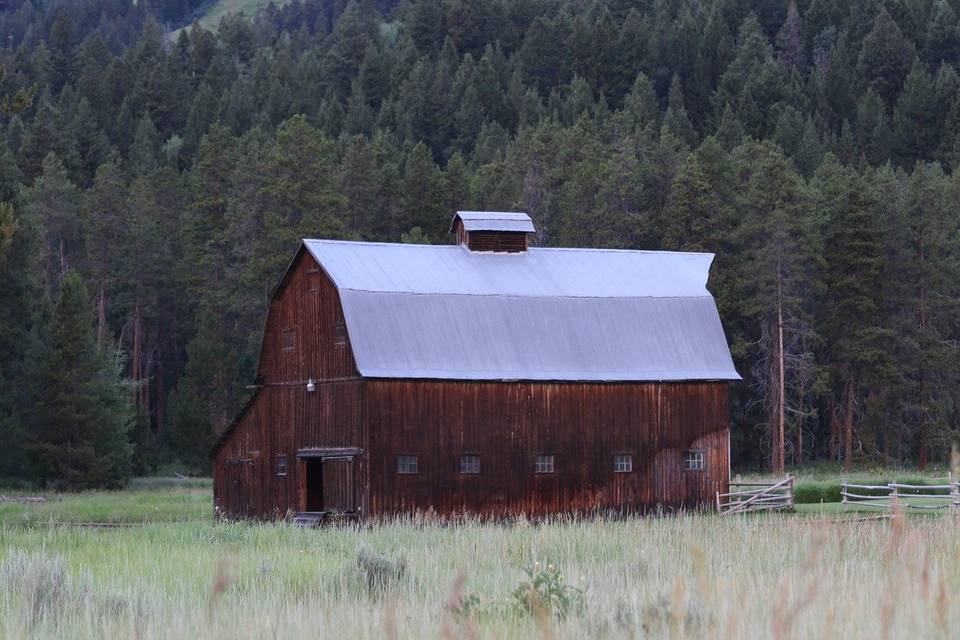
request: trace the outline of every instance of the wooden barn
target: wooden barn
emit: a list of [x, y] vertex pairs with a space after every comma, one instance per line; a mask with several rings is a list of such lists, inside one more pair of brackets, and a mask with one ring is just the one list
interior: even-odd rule
[[527, 247], [534, 223], [523, 213], [457, 212], [450, 227], [458, 243], [444, 246], [305, 240], [272, 294], [252, 397], [214, 449], [214, 501], [222, 517], [319, 519], [334, 514], [363, 518], [420, 510], [444, 516], [463, 513], [494, 517], [522, 513], [533, 516], [559, 512], [634, 511], [657, 506], [708, 506], [729, 481], [728, 383], [737, 378], [715, 303], [706, 286], [712, 254]]

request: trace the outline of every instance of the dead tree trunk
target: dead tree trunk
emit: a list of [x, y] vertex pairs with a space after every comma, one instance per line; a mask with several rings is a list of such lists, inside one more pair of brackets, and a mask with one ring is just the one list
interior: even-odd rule
[[154, 416], [155, 418], [155, 428], [158, 438], [162, 436], [164, 425], [164, 405], [166, 397], [165, 393], [163, 363], [162, 357], [158, 357], [157, 361], [155, 378], [157, 382], [156, 396]]
[[838, 460], [839, 453], [838, 451], [839, 433], [837, 408], [832, 399], [831, 399], [828, 406], [828, 410], [830, 422], [830, 432], [828, 444], [829, 454], [830, 460]]
[[[926, 287], [922, 274], [919, 294], [919, 319], [921, 354], [920, 352], [918, 390], [919, 396], [920, 416], [918, 428], [919, 468], [922, 472], [927, 466], [926, 431], [928, 418], [927, 413], [925, 357], [921, 346], [925, 343], [925, 331], [927, 326], [926, 309]], [[925, 259], [923, 242], [921, 239], [919, 249], [919, 255], [921, 267], [921, 274], [925, 273], [923, 265]]]
[[[802, 413], [800, 417], [797, 421], [797, 447], [794, 462], [795, 466], [800, 466], [803, 462], [803, 445], [804, 447], [803, 431], [804, 421]], [[799, 388], [799, 400], [802, 404], [804, 400], [804, 386], [802, 381]]]
[[99, 291], [97, 304], [98, 310], [97, 343], [98, 351], [102, 350], [106, 337], [105, 297], [105, 293], [102, 285]]
[[848, 381], [846, 387], [844, 427], [844, 470], [848, 472], [852, 471], [853, 445], [854, 396], [854, 385], [852, 381]]
[[138, 407], [140, 399], [141, 361], [142, 357], [141, 350], [142, 335], [141, 328], [141, 323], [140, 308], [137, 304], [135, 307], [133, 321], [133, 340], [131, 366], [131, 378], [134, 384], [132, 399], [134, 405]]
[[778, 473], [783, 473], [785, 469], [785, 394], [783, 320], [782, 292], [780, 279], [778, 278], [778, 363], [779, 367], [778, 384], [778, 400], [777, 404], [778, 418]]
[[770, 365], [770, 386], [769, 390], [770, 400], [769, 417], [770, 439], [770, 461], [772, 474], [780, 474], [779, 463], [779, 457], [778, 453], [780, 448], [777, 414], [778, 401], [776, 396], [779, 388], [777, 377], [776, 359], [771, 358], [769, 363]]
[[59, 258], [60, 282], [62, 282], [66, 274], [67, 268], [67, 260], [65, 250], [64, 241], [61, 236], [59, 239]]

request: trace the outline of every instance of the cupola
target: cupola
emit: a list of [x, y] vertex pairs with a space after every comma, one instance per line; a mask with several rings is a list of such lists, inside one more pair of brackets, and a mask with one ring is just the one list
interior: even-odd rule
[[456, 233], [457, 243], [473, 252], [511, 252], [516, 253], [526, 251], [528, 234], [536, 232], [532, 220], [525, 212], [458, 211], [452, 219], [450, 231]]

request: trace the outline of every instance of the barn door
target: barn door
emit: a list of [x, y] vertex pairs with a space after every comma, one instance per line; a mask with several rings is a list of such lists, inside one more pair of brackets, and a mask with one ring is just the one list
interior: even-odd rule
[[353, 484], [353, 458], [329, 458], [322, 461], [323, 510], [330, 512], [351, 512], [355, 510]]
[[357, 501], [354, 477], [355, 473], [354, 461], [363, 453], [360, 448], [308, 448], [298, 450], [298, 502], [301, 511], [316, 512], [355, 513], [357, 509]]

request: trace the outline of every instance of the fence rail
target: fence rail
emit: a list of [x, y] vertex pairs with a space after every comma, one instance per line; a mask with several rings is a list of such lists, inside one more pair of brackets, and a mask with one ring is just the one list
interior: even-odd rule
[[[897, 506], [901, 508], [925, 511], [948, 509], [960, 509], [960, 480], [951, 480], [948, 484], [930, 485], [912, 485], [892, 482], [885, 485], [866, 485], [842, 482], [841, 489], [842, 502], [845, 506], [852, 505], [888, 510]], [[886, 494], [867, 493], [885, 490]]]
[[717, 511], [722, 515], [764, 510], [794, 509], [794, 476], [788, 476], [782, 480], [774, 483], [741, 482], [738, 480], [730, 483], [728, 492], [724, 493], [716, 492], [716, 503]]

